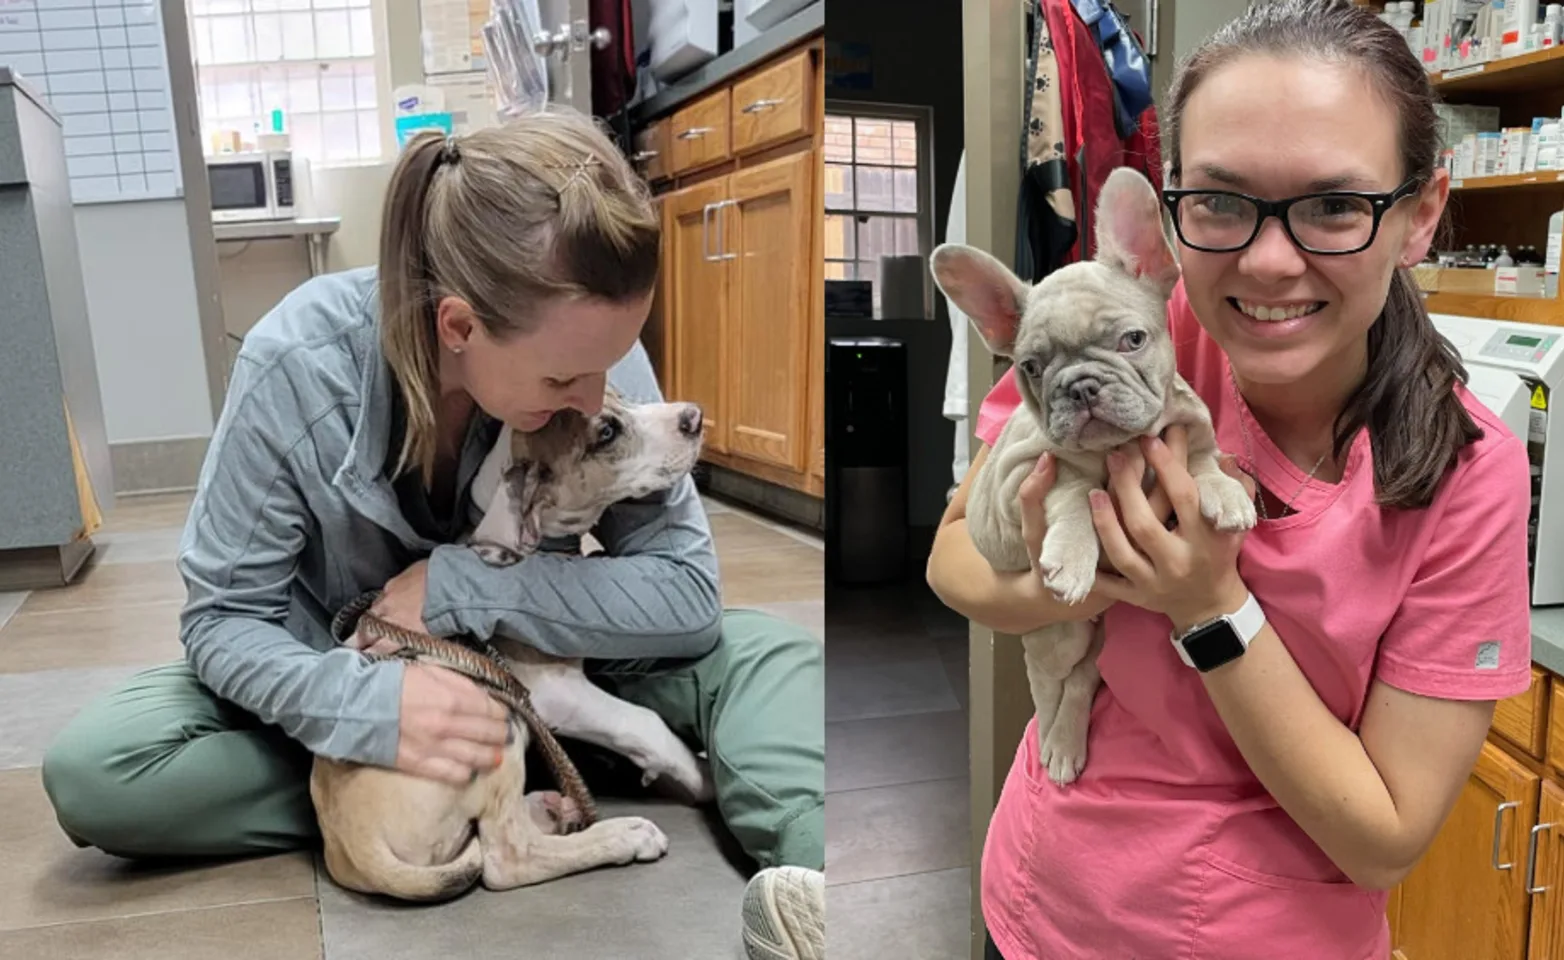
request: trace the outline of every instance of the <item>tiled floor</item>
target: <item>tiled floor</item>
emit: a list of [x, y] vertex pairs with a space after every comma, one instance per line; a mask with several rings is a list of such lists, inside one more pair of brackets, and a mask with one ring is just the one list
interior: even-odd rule
[[[142, 667], [178, 658], [177, 617], [183, 590], [173, 563], [188, 496], [122, 500], [97, 538], [99, 552], [84, 580], [66, 589], [0, 597], [0, 847], [0, 957], [173, 959], [218, 957], [228, 960], [394, 960], [454, 955], [466, 958], [634, 958], [644, 960], [742, 957], [738, 934], [743, 874], [723, 851], [732, 847], [706, 812], [666, 803], [606, 800], [605, 814], [632, 812], [655, 820], [670, 837], [670, 853], [658, 863], [599, 871], [505, 894], [480, 891], [440, 907], [408, 908], [375, 903], [336, 888], [308, 852], [198, 867], [148, 869], [72, 846], [58, 829], [41, 787], [37, 768], [47, 743], [82, 704]], [[818, 539], [708, 500], [729, 605], [756, 606], [805, 625], [824, 637], [823, 556]]]
[[827, 602], [827, 845], [828, 931], [831, 960], [951, 960], [968, 955], [970, 908], [967, 623], [941, 605], [920, 581], [893, 588], [847, 589], [830, 585]]

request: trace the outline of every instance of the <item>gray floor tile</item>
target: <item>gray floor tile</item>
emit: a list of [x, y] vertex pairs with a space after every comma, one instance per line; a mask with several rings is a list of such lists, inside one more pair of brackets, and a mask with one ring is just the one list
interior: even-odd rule
[[834, 886], [829, 889], [827, 904], [828, 953], [832, 960], [952, 960], [968, 956], [970, 917], [970, 870], [964, 868]]
[[103, 668], [53, 670], [0, 675], [0, 770], [38, 766], [47, 747], [58, 733], [86, 702], [107, 691], [144, 667], [107, 667]]
[[845, 646], [834, 637], [826, 645], [826, 721], [843, 721], [958, 710], [960, 705], [940, 657], [927, 640], [918, 640], [928, 649], [923, 654], [909, 657], [870, 658], [847, 654], [832, 656]]
[[102, 564], [147, 563], [164, 562], [172, 564], [177, 560], [182, 531], [179, 527], [158, 530], [128, 531], [95, 535], [94, 542], [98, 552], [97, 562]]
[[825, 604], [823, 600], [806, 600], [804, 601], [789, 601], [755, 604], [751, 606], [807, 628], [823, 641], [825, 637]]
[[829, 723], [826, 729], [826, 788], [828, 792], [863, 789], [969, 776], [969, 744], [967, 715], [961, 711], [942, 712]]
[[477, 889], [456, 901], [433, 908], [384, 903], [341, 890], [322, 873], [320, 883], [322, 923], [326, 960], [407, 960], [454, 956], [470, 960], [558, 957], [653, 960], [739, 960], [743, 955], [740, 937], [740, 904], [746, 877], [721, 853], [707, 812], [662, 802], [604, 800], [599, 804], [604, 815], [645, 815], [670, 836], [670, 850], [662, 861], [602, 869], [504, 893]]
[[828, 794], [826, 807], [827, 881], [833, 885], [969, 866], [969, 780], [964, 778]]
[[933, 641], [943, 663], [950, 683], [958, 701], [964, 710], [968, 708], [970, 697], [970, 640], [963, 634], [958, 636], [939, 637]]
[[896, 659], [912, 659], [937, 655], [936, 641], [925, 633], [915, 620], [890, 612], [877, 623], [857, 622], [838, 616], [831, 600], [827, 600], [825, 629], [834, 646], [834, 662], [880, 662]]
[[29, 593], [23, 592], [16, 592], [8, 593], [0, 592], [0, 628], [3, 628], [10, 619], [27, 599]]

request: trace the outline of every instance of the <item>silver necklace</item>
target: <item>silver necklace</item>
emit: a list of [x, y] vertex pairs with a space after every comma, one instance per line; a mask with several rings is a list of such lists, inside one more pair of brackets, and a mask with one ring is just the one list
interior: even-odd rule
[[[1257, 511], [1262, 520], [1269, 520], [1262, 484], [1258, 475], [1258, 467], [1243, 410], [1239, 410], [1239, 424], [1245, 448], [1245, 455], [1251, 467], [1247, 472], [1254, 481], [1256, 490], [1255, 496]], [[1286, 516], [1289, 512], [1293, 512], [1293, 503], [1308, 485], [1322, 465], [1328, 453], [1321, 455], [1292, 496], [1283, 502], [1282, 516]], [[1236, 380], [1229, 366], [1229, 379], [1235, 398], [1240, 405], [1247, 409], [1247, 404], [1243, 399], [1237, 385]]]

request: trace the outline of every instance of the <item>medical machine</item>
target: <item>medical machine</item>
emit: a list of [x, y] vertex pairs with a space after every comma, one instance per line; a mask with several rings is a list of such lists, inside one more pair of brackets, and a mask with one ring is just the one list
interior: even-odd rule
[[1469, 389], [1503, 420], [1516, 435], [1526, 441], [1530, 461], [1532, 499], [1528, 538], [1533, 606], [1564, 604], [1564, 438], [1558, 434], [1564, 419], [1549, 417], [1551, 399], [1564, 377], [1564, 328], [1443, 314], [1431, 314], [1435, 327], [1457, 348], [1470, 375]]

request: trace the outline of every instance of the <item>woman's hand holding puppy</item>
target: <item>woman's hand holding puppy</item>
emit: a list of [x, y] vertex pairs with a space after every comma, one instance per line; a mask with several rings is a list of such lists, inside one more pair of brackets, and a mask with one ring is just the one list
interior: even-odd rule
[[[1237, 558], [1245, 534], [1219, 532], [1201, 513], [1199, 491], [1187, 468], [1187, 457], [1158, 438], [1142, 438], [1138, 443], [1126, 444], [1109, 455], [1109, 485], [1113, 495], [1098, 490], [1091, 493], [1093, 517], [1105, 556], [1118, 574], [1099, 574], [1096, 589], [1104, 595], [1168, 616], [1176, 633], [1241, 607], [1248, 591], [1237, 571]], [[1222, 469], [1242, 482], [1252, 498], [1254, 491], [1253, 481], [1239, 470], [1230, 456], [1221, 458]], [[1156, 471], [1157, 483], [1151, 498], [1145, 494], [1141, 483], [1148, 465]], [[1178, 519], [1175, 530], [1166, 528], [1167, 505]]]

